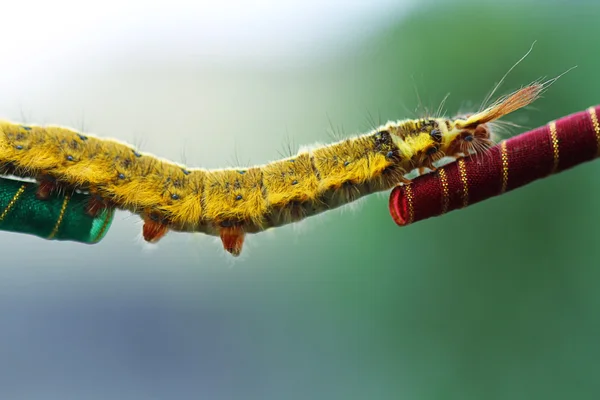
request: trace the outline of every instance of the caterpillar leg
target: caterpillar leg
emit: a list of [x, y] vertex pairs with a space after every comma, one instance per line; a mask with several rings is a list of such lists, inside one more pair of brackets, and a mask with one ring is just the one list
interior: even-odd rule
[[434, 160], [431, 158], [424, 161], [424, 166], [419, 167], [418, 170], [418, 174], [419, 176], [423, 175], [428, 171], [425, 171], [429, 168], [430, 172], [434, 172], [438, 169], [437, 168], [434, 164]]
[[243, 244], [245, 237], [245, 233], [241, 227], [237, 226], [231, 227], [222, 227], [220, 230], [220, 237], [222, 241], [224, 249], [231, 254], [236, 257], [240, 255], [242, 250]]
[[428, 166], [418, 168], [418, 172], [419, 176], [426, 174], [426, 170], [429, 169], [431, 173], [432, 172], [434, 172], [438, 169], [435, 166], [431, 165], [426, 165]]
[[426, 161], [426, 166], [431, 172], [435, 172], [437, 169], [437, 167], [433, 164], [434, 160], [432, 159], [430, 159]]
[[409, 179], [403, 176], [399, 176], [401, 177], [399, 178], [400, 182], [398, 182], [406, 185], [411, 184], [412, 181]]
[[94, 217], [95, 217], [104, 209], [108, 208], [108, 205], [106, 201], [99, 196], [95, 195], [94, 195], [92, 196], [91, 196], [86, 207], [86, 212], [89, 216]]
[[155, 243], [159, 241], [168, 231], [167, 225], [165, 225], [149, 217], [144, 218], [143, 232], [143, 236], [146, 241], [151, 243]]
[[43, 178], [41, 178], [40, 181], [39, 185], [36, 191], [36, 198], [40, 200], [47, 200], [50, 196], [53, 191], [57, 189], [57, 187], [54, 181], [49, 179]]

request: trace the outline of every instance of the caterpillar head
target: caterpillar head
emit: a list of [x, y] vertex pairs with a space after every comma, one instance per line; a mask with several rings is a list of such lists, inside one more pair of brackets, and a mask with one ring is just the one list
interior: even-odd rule
[[492, 137], [493, 129], [493, 122], [504, 116], [530, 104], [538, 98], [544, 88], [544, 84], [532, 84], [521, 89], [508, 96], [501, 98], [489, 107], [482, 111], [476, 113], [460, 116], [453, 120], [446, 120], [444, 124], [440, 124], [442, 127], [442, 150], [446, 155], [453, 156], [457, 156], [461, 154], [467, 155], [484, 151], [495, 144]]

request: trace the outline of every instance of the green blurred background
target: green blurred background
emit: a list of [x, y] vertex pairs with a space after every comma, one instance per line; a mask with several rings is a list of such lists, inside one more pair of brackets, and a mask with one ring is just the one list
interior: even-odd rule
[[[249, 237], [241, 258], [234, 261], [222, 251], [219, 241], [202, 235], [170, 234], [153, 249], [141, 242], [139, 217], [119, 213], [108, 236], [97, 246], [50, 242], [11, 233], [1, 233], [2, 265], [0, 283], [0, 397], [7, 399], [559, 399], [600, 397], [600, 253], [599, 238], [600, 163], [593, 162], [471, 207], [400, 229], [388, 215], [387, 194], [370, 196], [354, 208], [334, 211], [292, 226]], [[147, 8], [115, 3], [113, 9], [88, 9], [70, 3], [57, 21], [46, 18], [46, 8], [36, 8], [24, 29], [1, 31], [8, 50], [1, 75], [0, 115], [23, 122], [60, 124], [138, 144], [143, 150], [195, 166], [216, 168], [237, 164], [263, 163], [278, 158], [286, 146], [329, 141], [330, 122], [348, 135], [369, 129], [369, 114], [382, 121], [419, 115], [415, 86], [424, 105], [435, 108], [449, 91], [448, 114], [475, 108], [505, 72], [537, 42], [531, 54], [507, 78], [500, 95], [539, 78], [556, 76], [573, 66], [579, 66], [556, 82], [536, 104], [507, 118], [529, 129], [600, 102], [600, 2], [550, 1], [511, 2], [455, 1], [380, 3], [258, 3], [213, 14], [209, 5], [165, 5], [152, 20]], [[48, 19], [52, 28], [47, 36], [35, 25]]]

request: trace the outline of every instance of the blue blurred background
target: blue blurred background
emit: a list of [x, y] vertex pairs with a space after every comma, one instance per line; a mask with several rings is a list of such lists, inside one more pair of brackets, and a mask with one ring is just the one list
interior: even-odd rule
[[[172, 233], [151, 249], [142, 242], [139, 217], [120, 212], [105, 240], [95, 246], [53, 242], [11, 233], [0, 233], [0, 399], [531, 399], [598, 398], [600, 391], [599, 235], [600, 163], [590, 163], [483, 203], [405, 228], [396, 227], [387, 211], [387, 193], [366, 198], [358, 207], [334, 211], [299, 224], [248, 237], [241, 259], [232, 260], [213, 237]], [[589, 1], [319, 1], [126, 2], [29, 1], [3, 5], [0, 74], [0, 117], [23, 122], [60, 124], [139, 145], [143, 150], [193, 166], [213, 168], [264, 163], [279, 157], [286, 147], [329, 141], [330, 122], [348, 136], [370, 128], [370, 115], [381, 121], [418, 116], [424, 106], [435, 108], [449, 91], [446, 107], [449, 114], [476, 108], [502, 75], [537, 42], [532, 53], [511, 73], [499, 94], [506, 93], [539, 78], [556, 76], [573, 66], [579, 66], [556, 82], [539, 102], [507, 118], [527, 129], [600, 102], [600, 3]]]

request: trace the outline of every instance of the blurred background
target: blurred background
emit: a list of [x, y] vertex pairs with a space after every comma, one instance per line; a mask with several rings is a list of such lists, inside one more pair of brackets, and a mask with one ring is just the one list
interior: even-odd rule
[[[106, 238], [95, 246], [47, 241], [19, 234], [0, 232], [0, 399], [541, 399], [591, 399], [600, 396], [600, 290], [599, 245], [600, 163], [590, 163], [472, 207], [400, 229], [388, 214], [387, 193], [367, 197], [358, 207], [330, 212], [295, 225], [248, 237], [241, 258], [232, 260], [213, 237], [171, 233], [152, 249], [141, 241], [140, 218], [119, 212]], [[215, 168], [264, 163], [278, 158], [286, 147], [328, 141], [331, 125], [349, 135], [370, 129], [370, 115], [380, 122], [418, 116], [425, 106], [435, 109], [448, 92], [447, 114], [476, 108], [505, 72], [537, 42], [532, 52], [509, 76], [498, 94], [504, 94], [541, 77], [553, 77], [577, 65], [532, 106], [507, 118], [529, 129], [600, 102], [599, 2], [592, 1], [422, 1], [400, 0], [340, 1], [295, 0], [166, 2], [106, 1], [99, 3], [59, 0], [51, 2], [23, 1], [4, 4], [0, 29], [0, 117], [25, 123], [60, 124], [139, 145], [142, 150], [197, 167]]]

